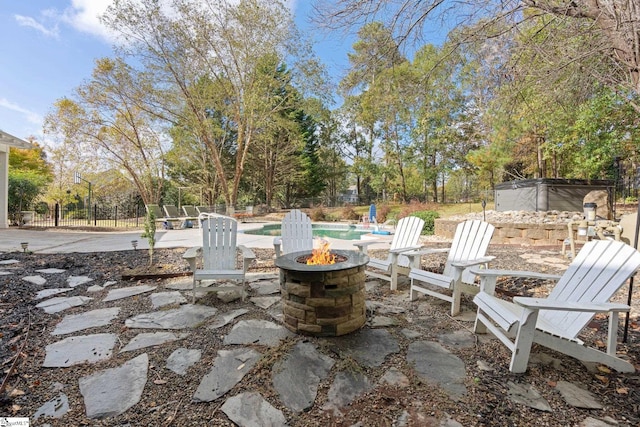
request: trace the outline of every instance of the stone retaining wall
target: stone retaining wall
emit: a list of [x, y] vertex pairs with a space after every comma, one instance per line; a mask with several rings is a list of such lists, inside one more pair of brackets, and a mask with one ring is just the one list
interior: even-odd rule
[[[554, 224], [544, 223], [536, 224], [514, 223], [495, 223], [488, 221], [494, 225], [495, 229], [491, 242], [493, 244], [509, 244], [539, 246], [552, 246], [556, 245], [561, 247], [568, 234], [567, 229], [567, 224]], [[452, 239], [455, 233], [455, 229], [461, 221], [457, 220], [436, 219], [435, 222], [434, 234], [441, 237]]]

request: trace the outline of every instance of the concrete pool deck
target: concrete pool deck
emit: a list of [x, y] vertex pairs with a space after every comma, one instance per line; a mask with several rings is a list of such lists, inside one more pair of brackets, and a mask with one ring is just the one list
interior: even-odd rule
[[[142, 230], [129, 231], [101, 232], [46, 229], [40, 230], [31, 229], [9, 228], [0, 231], [0, 252], [11, 252], [22, 251], [21, 242], [28, 242], [28, 250], [34, 253], [62, 253], [77, 252], [81, 253], [132, 250], [132, 240], [138, 240], [138, 249], [148, 249], [147, 240], [141, 236]], [[160, 230], [156, 231], [156, 248], [171, 248], [199, 246], [201, 242], [200, 229], [190, 229]], [[239, 223], [238, 244], [244, 245], [250, 248], [273, 248], [273, 236], [263, 236], [246, 234], [242, 231], [259, 228], [267, 223]], [[326, 238], [334, 249], [356, 249], [352, 240], [346, 240], [331, 238]], [[392, 236], [377, 235], [364, 237], [389, 241]], [[384, 248], [386, 244], [382, 243], [379, 248]]]

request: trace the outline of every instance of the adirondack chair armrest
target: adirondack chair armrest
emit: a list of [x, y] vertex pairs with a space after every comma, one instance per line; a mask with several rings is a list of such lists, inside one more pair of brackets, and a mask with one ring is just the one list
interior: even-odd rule
[[413, 252], [421, 248], [423, 246], [419, 245], [416, 245], [418, 246], [412, 246], [400, 248], [398, 248], [390, 250], [390, 253], [395, 254], [405, 254], [408, 252]]
[[[457, 268], [464, 269], [472, 266], [481, 264], [485, 264], [495, 259], [495, 256], [486, 256], [484, 257], [478, 258], [473, 260], [457, 261], [451, 262], [452, 266]], [[484, 268], [483, 270], [480, 271], [484, 271]]]
[[420, 247], [419, 250], [413, 250], [404, 254], [404, 255], [411, 256], [419, 256], [432, 254], [437, 253], [446, 253], [450, 251], [450, 248], [428, 248]]
[[495, 286], [498, 277], [504, 276], [515, 277], [522, 277], [546, 280], [552, 280], [557, 281], [563, 276], [527, 271], [509, 270], [489, 269], [485, 269], [478, 267], [472, 267], [469, 271], [473, 274], [480, 277], [480, 290], [492, 295], [494, 294]]
[[202, 251], [202, 247], [198, 246], [187, 249], [183, 255], [183, 259], [187, 260], [190, 266], [191, 271], [195, 271], [196, 269], [196, 258], [200, 255]]
[[274, 248], [275, 250], [275, 254], [276, 258], [280, 256], [281, 254], [282, 237], [275, 237], [273, 241]]
[[245, 273], [249, 268], [252, 262], [255, 260], [256, 256], [254, 252], [249, 248], [243, 245], [238, 245], [237, 248], [242, 254], [243, 262], [243, 269]]
[[365, 240], [367, 241], [362, 241], [354, 242], [353, 245], [357, 247], [358, 247], [359, 250], [365, 254], [367, 254], [368, 248], [370, 245], [375, 244], [385, 243], [386, 244], [390, 244], [390, 242], [389, 241], [381, 240]]
[[596, 303], [574, 302], [551, 300], [544, 298], [522, 297], [514, 297], [513, 300], [516, 304], [532, 310], [552, 310], [569, 311], [592, 312], [627, 312], [630, 310], [630, 306], [624, 304], [614, 303]]

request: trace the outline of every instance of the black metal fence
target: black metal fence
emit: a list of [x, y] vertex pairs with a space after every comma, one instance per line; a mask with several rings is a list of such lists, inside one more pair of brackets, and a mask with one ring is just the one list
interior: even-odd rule
[[111, 228], [143, 228], [146, 212], [144, 205], [137, 204], [129, 207], [117, 206], [105, 206], [93, 205], [90, 209], [71, 205], [64, 206], [57, 203], [53, 205], [39, 205], [37, 211], [24, 211], [20, 212], [15, 222], [23, 226], [32, 227], [81, 227], [85, 226]]

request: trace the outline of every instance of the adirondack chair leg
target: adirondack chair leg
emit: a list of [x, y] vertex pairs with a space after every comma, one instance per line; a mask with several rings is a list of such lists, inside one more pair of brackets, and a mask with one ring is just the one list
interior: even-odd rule
[[535, 334], [535, 328], [537, 321], [538, 311], [525, 309], [523, 313], [518, 327], [519, 329], [514, 343], [514, 347], [509, 370], [514, 373], [523, 373], [526, 371], [530, 354], [532, 344]]
[[475, 321], [474, 322], [474, 327], [473, 332], [476, 334], [486, 334], [488, 331], [486, 326], [480, 319], [481, 314], [481, 310], [479, 309], [478, 309]]
[[397, 290], [398, 280], [398, 268], [396, 264], [395, 263], [391, 265], [390, 290], [394, 291]]
[[609, 324], [607, 346], [607, 354], [614, 356], [616, 355], [617, 341], [618, 319], [619, 316], [617, 311], [611, 311], [609, 317]]
[[461, 310], [462, 283], [462, 274], [463, 270], [458, 268], [454, 268], [454, 272], [453, 276], [454, 278], [452, 294], [452, 298], [451, 315], [455, 316], [459, 314]]
[[195, 304], [196, 298], [196, 292], [197, 282], [194, 274], [194, 278], [192, 286], [192, 304]]

